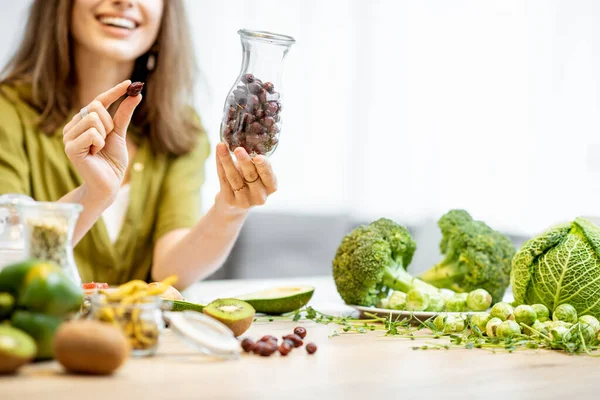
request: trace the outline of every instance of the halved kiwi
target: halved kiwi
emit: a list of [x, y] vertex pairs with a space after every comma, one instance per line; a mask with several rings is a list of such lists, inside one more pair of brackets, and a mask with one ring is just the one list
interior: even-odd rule
[[0, 325], [0, 374], [11, 374], [16, 372], [23, 365], [34, 359], [37, 352], [37, 347], [35, 341], [26, 333], [16, 328], [6, 325]]
[[254, 308], [249, 304], [241, 300], [225, 298], [227, 299], [219, 299], [215, 300], [203, 308], [203, 313], [221, 322], [230, 328], [236, 337], [244, 333], [252, 324], [255, 314]]

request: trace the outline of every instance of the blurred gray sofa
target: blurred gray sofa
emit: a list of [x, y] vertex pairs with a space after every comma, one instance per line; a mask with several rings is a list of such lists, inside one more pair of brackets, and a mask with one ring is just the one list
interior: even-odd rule
[[[348, 215], [313, 215], [259, 212], [250, 214], [229, 257], [221, 269], [207, 279], [237, 279], [248, 278], [252, 279], [326, 275], [331, 274], [331, 261], [343, 236], [357, 226], [368, 221], [359, 221]], [[441, 238], [435, 219], [424, 221], [416, 226], [407, 226], [419, 247], [408, 270], [415, 275], [426, 270], [441, 259], [439, 252], [439, 242]], [[516, 246], [520, 246], [527, 238], [511, 236], [511, 239]]]

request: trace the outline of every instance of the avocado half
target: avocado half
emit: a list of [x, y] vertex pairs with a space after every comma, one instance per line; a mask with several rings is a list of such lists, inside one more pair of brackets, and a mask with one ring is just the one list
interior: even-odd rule
[[242, 300], [248, 303], [259, 313], [278, 315], [294, 311], [304, 307], [312, 298], [314, 291], [314, 287], [303, 285], [297, 285], [293, 286], [284, 286], [271, 288], [234, 297], [237, 299]]

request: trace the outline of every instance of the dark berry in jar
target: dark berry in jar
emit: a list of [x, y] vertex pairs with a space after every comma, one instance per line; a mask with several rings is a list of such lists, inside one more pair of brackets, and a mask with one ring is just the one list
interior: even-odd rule
[[278, 107], [277, 103], [273, 102], [268, 102], [264, 110], [266, 116], [275, 116], [278, 111]]
[[266, 117], [260, 120], [263, 126], [269, 128], [275, 124], [275, 120], [274, 117]]
[[278, 349], [281, 355], [284, 356], [288, 355], [291, 351], [293, 347], [293, 345], [289, 343], [291, 342], [283, 341], [285, 342], [281, 344]]
[[274, 84], [270, 82], [266, 82], [263, 84], [263, 88], [267, 91], [272, 94], [274, 93]]
[[223, 135], [225, 138], [225, 139], [229, 141], [231, 139], [233, 131], [227, 126], [224, 130]]
[[264, 114], [264, 110], [263, 108], [259, 106], [255, 113], [255, 116], [259, 119], [263, 118]]
[[259, 83], [255, 82], [248, 85], [248, 91], [253, 94], [257, 95], [261, 93], [263, 90], [263, 89]]
[[244, 75], [243, 75], [241, 79], [243, 83], [248, 84], [249, 84], [255, 81], [255, 78], [253, 74], [249, 73]]
[[243, 88], [237, 88], [233, 91], [233, 95], [236, 100], [236, 101], [247, 96], [247, 91]]
[[246, 352], [251, 352], [253, 351], [256, 344], [250, 339], [249, 338], [245, 338], [242, 342], [241, 345], [242, 349]]
[[246, 134], [246, 143], [249, 147], [254, 148], [259, 145], [263, 143], [263, 135], [250, 134]]
[[140, 94], [143, 88], [144, 84], [143, 82], [135, 82], [131, 84], [130, 84], [127, 89], [127, 95], [132, 97], [137, 96]]
[[276, 145], [277, 145], [278, 141], [278, 138], [275, 136], [274, 135], [271, 139], [271, 145], [272, 147]]
[[246, 106], [248, 101], [249, 100], [245, 97], [241, 97], [243, 98], [239, 98], [237, 101], [238, 106], [242, 107], [242, 108]]
[[284, 340], [289, 340], [293, 343], [294, 347], [299, 347], [303, 345], [303, 342], [301, 337], [295, 334], [290, 334], [283, 337]]
[[279, 127], [278, 129], [277, 125], [272, 125], [272, 126], [268, 128], [268, 133], [272, 135], [276, 135], [279, 131]]
[[266, 103], [267, 101], [267, 92], [263, 89], [261, 89], [261, 92], [257, 94], [261, 103]]
[[230, 120], [234, 118], [236, 113], [236, 108], [234, 107], [230, 107], [227, 114], [227, 118]]
[[254, 112], [254, 111], [257, 107], [259, 103], [259, 101], [258, 96], [257, 96], [253, 94], [247, 96], [247, 108], [249, 112]]
[[295, 328], [293, 332], [297, 335], [301, 337], [303, 340], [306, 336], [307, 332], [305, 328], [299, 326]]
[[312, 343], [310, 343], [306, 345], [306, 350], [308, 353], [309, 354], [313, 354], [317, 351], [317, 347], [316, 344]]
[[254, 152], [257, 154], [264, 155], [267, 153], [267, 146], [263, 143], [258, 143], [254, 148]]
[[253, 122], [250, 126], [250, 130], [249, 128], [250, 133], [258, 135], [264, 134], [266, 132], [266, 128], [258, 122]]

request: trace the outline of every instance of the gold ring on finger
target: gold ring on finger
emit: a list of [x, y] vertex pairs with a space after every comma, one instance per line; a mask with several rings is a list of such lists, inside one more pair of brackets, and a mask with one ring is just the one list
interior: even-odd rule
[[245, 183], [242, 185], [243, 186], [237, 189], [234, 189], [232, 188], [233, 191], [236, 192], [240, 191], [246, 187], [247, 187], [246, 183]]
[[253, 183], [259, 180], [260, 178], [260, 176], [256, 176], [258, 177], [252, 181], [245, 180], [247, 179], [244, 176], [244, 181], [249, 184], [252, 183]]

